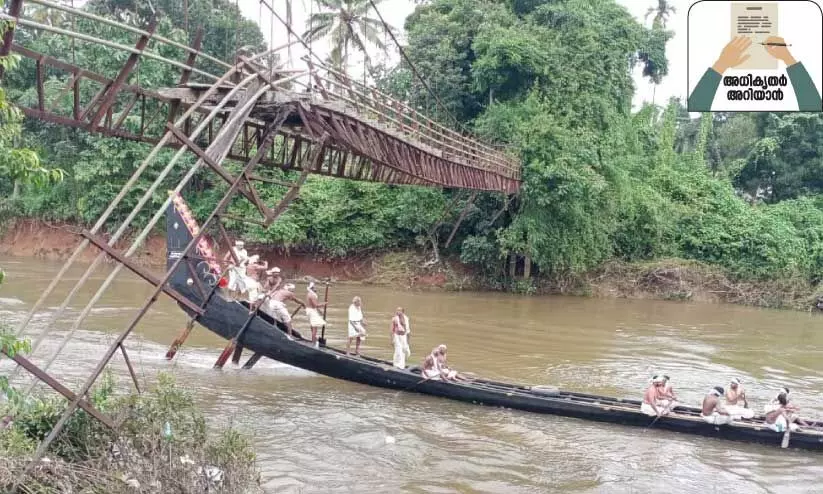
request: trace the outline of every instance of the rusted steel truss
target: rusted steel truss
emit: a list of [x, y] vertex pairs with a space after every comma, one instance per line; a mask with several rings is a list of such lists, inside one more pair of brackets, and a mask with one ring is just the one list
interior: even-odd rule
[[[297, 170], [310, 160], [295, 157], [307, 157], [322, 131], [329, 135], [328, 152], [324, 160], [309, 173], [335, 177], [402, 185], [438, 186], [515, 193], [519, 187], [519, 174], [469, 166], [450, 156], [449, 150], [439, 150], [407, 138], [386, 125], [359, 117], [356, 107], [321, 101], [304, 94], [278, 94], [277, 104], [253, 112], [228, 155], [229, 159], [246, 162], [260, 143], [268, 112], [280, 105], [299, 105], [278, 133], [275, 144], [261, 163], [261, 168], [278, 168], [284, 170]], [[156, 145], [166, 130], [165, 123], [175, 119], [194, 101], [198, 88], [181, 88], [150, 90], [126, 82], [137, 58], [131, 56], [115, 80], [12, 43], [11, 51], [34, 62], [37, 68], [37, 103], [32, 107], [21, 106], [21, 110], [29, 117], [52, 123]], [[46, 69], [65, 72], [65, 89], [52, 101], [46, 101], [43, 74]], [[225, 119], [216, 119], [208, 124], [208, 129], [196, 144], [202, 148], [208, 147], [210, 137], [216, 135]], [[203, 109], [194, 114], [183, 127], [183, 131], [196, 126], [208, 110]], [[91, 84], [100, 89], [91, 97], [79, 87]], [[167, 147], [177, 148], [188, 145], [178, 138], [168, 141]], [[134, 47], [142, 51], [149, 38], [143, 35]], [[187, 80], [185, 70], [180, 80]]]

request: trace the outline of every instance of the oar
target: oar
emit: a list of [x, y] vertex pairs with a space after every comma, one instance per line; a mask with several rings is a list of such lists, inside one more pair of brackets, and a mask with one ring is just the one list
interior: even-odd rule
[[[324, 306], [323, 317], [324, 323], [326, 320], [327, 308], [329, 288], [329, 283], [327, 280], [325, 283]], [[320, 346], [324, 347], [326, 346], [325, 331], [326, 324], [324, 324], [321, 329], [321, 335], [318, 341]]]
[[790, 440], [791, 424], [789, 417], [784, 415], [787, 424], [786, 429], [783, 436], [781, 444], [781, 448], [787, 448], [789, 445]]
[[267, 301], [271, 294], [267, 294], [262, 301], [253, 312], [249, 314], [249, 316], [241, 328], [236, 335], [230, 342], [223, 351], [216, 362], [213, 368], [217, 369], [221, 369], [230, 356], [234, 351], [240, 339], [256, 316], [260, 306]]
[[651, 424], [644, 429], [644, 433], [650, 429], [657, 421], [660, 418], [668, 412], [670, 407], [674, 402], [672, 400], [663, 410], [663, 412], [659, 413], [652, 422]]

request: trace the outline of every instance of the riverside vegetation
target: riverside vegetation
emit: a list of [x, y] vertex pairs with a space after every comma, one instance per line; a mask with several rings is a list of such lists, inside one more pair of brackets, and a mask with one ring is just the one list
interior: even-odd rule
[[[67, 403], [63, 397], [35, 392], [25, 396], [11, 384], [7, 375], [0, 374], [0, 492], [9, 492], [19, 480], [21, 493], [86, 492], [138, 492], [142, 493], [171, 492], [182, 493], [219, 492], [243, 494], [259, 492], [260, 478], [251, 438], [231, 427], [208, 434], [205, 418], [190, 393], [178, 387], [170, 375], [160, 374], [154, 387], [141, 395], [132, 393], [117, 395], [112, 377], [107, 373], [89, 395], [93, 406], [112, 417], [118, 428], [115, 433], [80, 409], [74, 413], [44, 459], [23, 479], [22, 473], [38, 446], [58, 421]], [[14, 212], [20, 198], [45, 194], [63, 185], [64, 173], [61, 169], [44, 167], [35, 151], [25, 147], [19, 112], [6, 101], [4, 89], [0, 87], [0, 187], [11, 188], [12, 199], [0, 200], [5, 213]], [[0, 319], [0, 359], [30, 352], [30, 341], [17, 339]], [[0, 65], [7, 69], [14, 69], [14, 58], [0, 58]], [[0, 286], [6, 274], [0, 268]]]
[[[310, 250], [326, 256], [407, 251], [471, 266], [476, 276], [466, 286], [481, 288], [722, 300], [763, 306], [809, 308], [819, 286], [823, 265], [823, 115], [811, 113], [714, 113], [691, 119], [679, 100], [632, 110], [635, 69], [656, 85], [667, 73], [666, 42], [673, 34], [665, 25], [671, 7], [663, 0], [650, 9], [651, 26], [643, 25], [612, 0], [423, 0], [406, 20], [407, 53], [444, 105], [440, 107], [404, 63], [390, 67], [368, 60], [367, 67], [349, 67], [347, 58], [352, 51], [381, 49], [382, 27], [369, 17], [368, 0], [328, 1], [318, 3], [316, 16], [326, 27], [309, 32], [314, 40], [329, 34], [334, 64], [342, 69], [367, 70], [383, 90], [423, 108], [437, 120], [453, 125], [452, 117], [481, 136], [513, 146], [523, 163], [523, 188], [501, 213], [508, 199], [492, 193], [479, 194], [448, 248], [443, 245], [468, 195], [463, 193], [441, 223], [441, 214], [460, 191], [404, 187], [311, 177], [295, 203], [269, 230], [237, 222], [227, 226], [249, 241]], [[45, 189], [0, 180], [6, 218], [25, 217], [87, 225], [101, 213], [148, 149], [143, 145], [28, 120], [11, 147], [30, 147], [48, 169], [65, 170], [65, 179]], [[240, 19], [233, 1], [190, 0], [187, 15], [181, 15], [179, 1], [153, 1], [159, 16], [158, 33], [186, 44], [197, 25], [205, 27], [205, 50], [228, 60], [235, 46], [262, 47], [264, 38], [255, 23]], [[79, 43], [75, 46], [48, 34], [22, 30], [16, 35], [36, 50], [70, 59], [112, 77], [123, 61], [109, 59], [105, 48]], [[91, 0], [82, 8], [142, 27], [149, 19], [148, 1]], [[226, 187], [205, 171], [197, 176], [185, 194], [196, 214], [203, 214]], [[5, 88], [12, 100], [30, 103], [36, 99], [34, 65], [23, 64], [6, 75]], [[177, 70], [146, 59], [133, 76], [149, 88], [176, 84]], [[113, 28], [77, 19], [78, 29], [129, 45], [134, 40]], [[338, 29], [348, 7], [362, 19], [363, 30]], [[117, 209], [114, 219], [123, 219], [145, 189], [139, 186]], [[46, 82], [47, 93], [58, 94], [66, 81], [50, 73]], [[279, 185], [262, 185], [263, 199], [276, 200], [285, 192]], [[57, 13], [34, 11], [56, 25], [71, 22]], [[166, 47], [164, 56], [183, 60], [183, 54]], [[179, 166], [168, 181], [178, 181], [186, 166]], [[234, 213], [241, 217], [250, 206], [237, 204]], [[153, 205], [165, 199], [161, 187]], [[150, 173], [139, 182], [144, 185], [154, 178]]]

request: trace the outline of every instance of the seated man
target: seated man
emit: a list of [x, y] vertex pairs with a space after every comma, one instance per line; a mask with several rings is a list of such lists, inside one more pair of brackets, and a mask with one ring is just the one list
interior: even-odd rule
[[[784, 393], [788, 402], [789, 400], [789, 395], [790, 391], [787, 387], [783, 387], [778, 391], [778, 395], [772, 400], [764, 406], [764, 413], [768, 413], [776, 410], [781, 407], [779, 400], [779, 396]], [[792, 409], [796, 409], [789, 401], [787, 408]]]
[[466, 381], [470, 379], [463, 376], [459, 375], [457, 371], [449, 368], [447, 362], [447, 349], [446, 345], [441, 344], [433, 350], [432, 355], [440, 372], [441, 377], [445, 380], [454, 381]]
[[425, 379], [430, 380], [441, 380], [441, 374], [440, 370], [437, 365], [437, 361], [434, 354], [429, 354], [424, 360], [422, 364], [421, 374]]
[[774, 410], [766, 414], [765, 419], [765, 423], [773, 430], [777, 432], [785, 432], [787, 428], [791, 428], [792, 432], [798, 429], [798, 424], [793, 423], [796, 419], [788, 408], [788, 399], [786, 394], [782, 393], [777, 396], [778, 403], [778, 407]]
[[720, 425], [727, 424], [732, 422], [732, 418], [728, 412], [720, 401], [720, 397], [724, 395], [724, 389], [718, 385], [712, 389], [704, 398], [702, 405], [701, 417], [707, 422], [714, 425]]
[[747, 418], [752, 418], [754, 415], [754, 411], [748, 408], [748, 404], [747, 399], [739, 378], [733, 378], [725, 394], [726, 402], [726, 409], [734, 419]]
[[664, 385], [666, 381], [665, 376], [654, 376], [650, 385], [644, 394], [641, 406], [641, 411], [650, 416], [658, 416], [667, 414], [673, 407], [675, 403], [669, 396], [664, 393]]
[[271, 294], [268, 301], [260, 309], [277, 321], [281, 322], [287, 326], [288, 330], [288, 335], [291, 339], [293, 332], [293, 328], [291, 322], [291, 316], [288, 309], [285, 304], [286, 301], [292, 301], [296, 303], [300, 306], [304, 305], [293, 293], [295, 286], [290, 283], [281, 288], [276, 290]]
[[798, 430], [799, 426], [806, 426], [810, 425], [796, 415], [797, 408], [789, 404], [787, 393], [780, 393], [777, 398], [778, 403], [778, 407], [765, 415], [765, 423], [773, 430], [777, 432], [785, 432], [788, 426], [793, 431]]

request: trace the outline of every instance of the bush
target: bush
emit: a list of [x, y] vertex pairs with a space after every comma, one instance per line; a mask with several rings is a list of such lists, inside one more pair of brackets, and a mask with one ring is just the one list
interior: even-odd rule
[[[140, 395], [134, 394], [116, 397], [112, 380], [107, 378], [92, 392], [91, 401], [97, 408], [109, 414], [118, 426], [116, 432], [110, 430], [81, 410], [75, 413], [49, 450], [51, 454], [38, 465], [24, 482], [32, 492], [121, 492], [128, 489], [132, 492], [163, 492], [196, 493], [205, 492], [244, 493], [259, 490], [259, 475], [256, 465], [256, 457], [250, 438], [231, 427], [209, 435], [205, 420], [190, 393], [177, 386], [170, 376], [160, 373], [156, 386]], [[11, 411], [15, 417], [10, 427], [0, 432], [0, 490], [8, 489], [19, 476], [38, 443], [51, 429], [64, 409], [66, 400], [58, 397], [33, 399]]]

